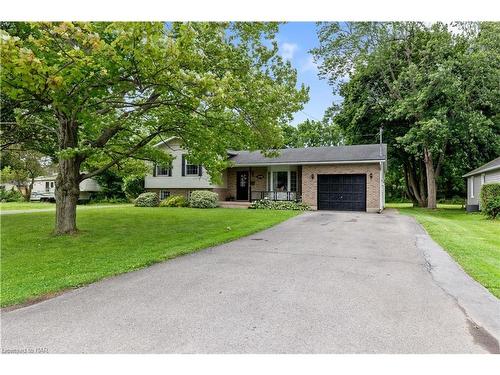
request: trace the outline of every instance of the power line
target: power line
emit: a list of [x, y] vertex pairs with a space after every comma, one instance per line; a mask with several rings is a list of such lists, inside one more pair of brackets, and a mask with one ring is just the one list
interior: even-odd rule
[[323, 121], [321, 120], [320, 120], [314, 116], [313, 116], [302, 110], [300, 112], [307, 116], [312, 118], [314, 120], [319, 121]]

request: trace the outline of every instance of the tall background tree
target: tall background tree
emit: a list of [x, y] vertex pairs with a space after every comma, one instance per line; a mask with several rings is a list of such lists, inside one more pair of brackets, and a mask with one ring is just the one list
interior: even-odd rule
[[283, 126], [284, 138], [284, 146], [292, 148], [310, 147], [329, 146], [335, 146], [340, 144], [342, 140], [339, 127], [332, 122], [313, 120], [308, 119], [296, 126], [287, 124]]
[[22, 195], [25, 201], [29, 201], [33, 187], [35, 178], [42, 175], [50, 170], [51, 165], [51, 161], [43, 155], [35, 151], [27, 151], [20, 149], [15, 146], [11, 146], [10, 148], [2, 151], [0, 169], [0, 180], [3, 182], [13, 183]]
[[33, 135], [22, 144], [53, 158], [58, 163], [58, 176], [56, 182], [56, 234], [76, 232], [76, 207], [80, 181], [98, 175], [128, 158], [169, 162], [168, 156], [151, 147], [151, 141], [173, 136], [180, 136], [192, 162], [203, 164], [215, 179], [227, 163], [226, 151], [230, 146], [242, 149], [271, 149], [282, 144], [281, 126], [291, 120], [292, 114], [301, 108], [308, 96], [307, 88], [296, 89], [296, 71], [279, 56], [275, 36], [278, 25], [259, 23], [67, 23], [22, 23], [23, 33], [9, 33], [7, 26], [0, 31], [1, 79], [2, 90], [8, 98], [16, 102], [14, 136], [26, 133]]
[[500, 25], [496, 23], [458, 23], [450, 25], [440, 23], [430, 24], [410, 22], [388, 23], [328, 23], [319, 25], [318, 32], [320, 46], [312, 52], [320, 63], [320, 73], [344, 99], [341, 104], [330, 108], [328, 114], [341, 128], [347, 143], [361, 143], [374, 142], [379, 126], [384, 128], [385, 141], [389, 144], [390, 167], [395, 181], [404, 180], [408, 196], [419, 205], [435, 209], [438, 187], [456, 192], [463, 190], [462, 174], [500, 154], [500, 81]]

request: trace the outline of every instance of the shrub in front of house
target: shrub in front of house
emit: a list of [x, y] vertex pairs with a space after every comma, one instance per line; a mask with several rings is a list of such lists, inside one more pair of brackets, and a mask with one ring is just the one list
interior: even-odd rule
[[160, 207], [187, 207], [188, 205], [188, 201], [184, 196], [178, 195], [173, 195], [168, 197], [160, 202]]
[[193, 191], [190, 196], [189, 201], [189, 206], [193, 208], [214, 208], [218, 206], [218, 194], [210, 191], [205, 191], [201, 190], [199, 191]]
[[137, 207], [158, 207], [160, 203], [160, 201], [157, 193], [151, 192], [147, 192], [139, 195], [134, 201], [134, 205]]
[[481, 205], [481, 209], [483, 213], [489, 218], [494, 219], [500, 216], [500, 183], [490, 183], [482, 186], [480, 194]]
[[310, 209], [309, 206], [301, 202], [287, 201], [275, 201], [265, 199], [261, 200], [255, 201], [251, 204], [250, 208], [255, 209], [264, 209], [285, 210], [293, 210], [306, 211]]

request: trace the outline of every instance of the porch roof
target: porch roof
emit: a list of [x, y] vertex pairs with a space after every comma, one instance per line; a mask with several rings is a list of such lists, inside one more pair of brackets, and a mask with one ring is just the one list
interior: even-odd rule
[[232, 151], [228, 152], [231, 161], [237, 166], [264, 165], [295, 164], [310, 164], [343, 163], [363, 163], [370, 162], [385, 161], [387, 156], [387, 145], [383, 143], [381, 148], [379, 144], [368, 144], [366, 145], [336, 146], [324, 147], [291, 148], [278, 150], [280, 155], [276, 157], [266, 157], [259, 151]]

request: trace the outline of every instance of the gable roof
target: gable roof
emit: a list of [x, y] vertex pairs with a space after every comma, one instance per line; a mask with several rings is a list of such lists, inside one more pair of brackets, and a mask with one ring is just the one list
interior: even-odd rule
[[320, 147], [292, 148], [278, 150], [280, 155], [276, 157], [266, 157], [259, 151], [232, 151], [229, 153], [231, 161], [237, 166], [250, 165], [294, 164], [337, 163], [362, 162], [370, 162], [385, 161], [387, 157], [387, 144], [368, 144], [366, 145], [336, 146]]
[[467, 177], [491, 170], [500, 169], [500, 157], [497, 158], [483, 165], [464, 175], [461, 177]]

